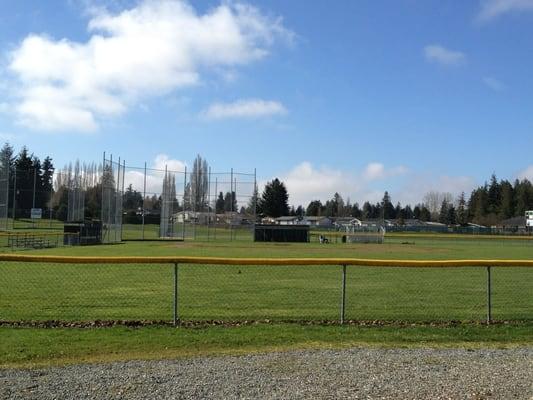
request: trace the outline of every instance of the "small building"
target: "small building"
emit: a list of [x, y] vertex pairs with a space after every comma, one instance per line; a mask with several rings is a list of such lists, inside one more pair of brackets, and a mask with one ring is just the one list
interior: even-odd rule
[[181, 211], [174, 214], [174, 221], [178, 223], [190, 223], [203, 224], [214, 223], [216, 220], [216, 214], [212, 212], [205, 212], [185, 211]]
[[361, 226], [361, 222], [362, 221], [357, 218], [351, 217], [336, 217], [333, 224], [337, 227], [341, 227], [340, 228], [344, 227], [357, 226]]
[[297, 225], [299, 222], [299, 217], [295, 216], [282, 216], [274, 219], [276, 225]]
[[220, 224], [225, 224], [233, 226], [241, 225], [242, 224], [244, 219], [245, 219], [245, 215], [239, 213], [234, 211], [233, 212], [229, 211], [228, 211], [221, 214], [216, 214], [216, 222]]
[[302, 224], [310, 226], [312, 226], [329, 227], [333, 225], [333, 221], [329, 217], [323, 216], [307, 216], [302, 220]]

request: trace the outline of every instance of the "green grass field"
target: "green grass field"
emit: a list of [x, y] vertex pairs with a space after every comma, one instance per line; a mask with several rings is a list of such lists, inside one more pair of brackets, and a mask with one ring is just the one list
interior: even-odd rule
[[[301, 347], [360, 345], [430, 345], [443, 346], [482, 343], [499, 346], [531, 344], [533, 327], [533, 268], [493, 268], [493, 319], [513, 321], [508, 325], [480, 326], [466, 321], [483, 321], [486, 315], [486, 270], [482, 268], [456, 268], [444, 269], [347, 267], [346, 318], [357, 320], [409, 321], [415, 323], [434, 321], [464, 321], [457, 327], [415, 327], [409, 330], [390, 327], [311, 327], [282, 323], [289, 320], [338, 320], [341, 294], [341, 266], [235, 266], [179, 265], [179, 315], [184, 320], [272, 320], [276, 325], [260, 325], [237, 328], [179, 328], [180, 333], [168, 327], [131, 329], [126, 328], [55, 330], [31, 328], [0, 328], [3, 340], [0, 344], [0, 364], [21, 365], [88, 360], [178, 356], [208, 352], [218, 353]], [[0, 320], [45, 320], [144, 319], [169, 321], [172, 317], [173, 271], [172, 265], [82, 265], [19, 263], [2, 262], [0, 277]], [[400, 237], [390, 237], [383, 245], [331, 243], [323, 246], [317, 243], [287, 244], [253, 243], [238, 236], [233, 240], [166, 242], [130, 242], [114, 245], [28, 250], [20, 254], [36, 254], [110, 256], [156, 256], [173, 255], [247, 257], [340, 257], [398, 259], [532, 259], [533, 242], [525, 241], [422, 237], [406, 240]], [[61, 353], [56, 353], [62, 340], [67, 341]], [[108, 350], [110, 345], [116, 345], [116, 352]], [[161, 340], [147, 340], [153, 334]]]

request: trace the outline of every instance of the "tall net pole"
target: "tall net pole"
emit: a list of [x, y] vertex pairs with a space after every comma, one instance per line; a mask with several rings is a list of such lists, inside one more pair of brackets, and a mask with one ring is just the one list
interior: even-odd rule
[[[35, 207], [36, 197], [36, 182], [37, 170], [38, 169], [34, 168], [33, 186], [32, 201], [32, 209], [36, 208]], [[35, 220], [34, 218], [30, 218], [32, 219], [32, 228], [35, 228]]]
[[12, 229], [15, 229], [16, 209], [16, 205], [17, 181], [17, 170], [15, 167], [14, 172], [14, 182], [13, 199], [12, 218]]
[[104, 176], [105, 178], [105, 164], [106, 160], [105, 156], [105, 152], [103, 152], [102, 174], [101, 181], [101, 213], [102, 235], [102, 242], [105, 242], [106, 232], [104, 229], [104, 225], [105, 221], [104, 214], [105, 209], [104, 204], [105, 199], [104, 195], [105, 189], [104, 190], [105, 181]]
[[257, 181], [256, 168], [254, 168], [254, 179], [253, 198], [253, 211], [254, 221], [253, 226], [255, 232], [255, 226], [257, 222], [257, 204], [258, 196]]
[[120, 226], [120, 241], [122, 241], [123, 235], [123, 225], [122, 221], [123, 217], [123, 212], [122, 212], [124, 204], [123, 205], [124, 201], [125, 181], [125, 171], [126, 165], [125, 160], [123, 160], [122, 175], [122, 189], [120, 193], [118, 194], [120, 207], [119, 212], [120, 212], [118, 216], [119, 216], [120, 222], [119, 220]]
[[145, 238], [145, 215], [146, 209], [145, 209], [146, 189], [146, 184], [147, 168], [147, 164], [145, 161], [144, 166], [144, 175], [143, 190], [142, 211], [142, 240], [146, 239]]
[[183, 195], [183, 203], [182, 224], [182, 240], [185, 240], [185, 227], [186, 229], [185, 222], [185, 218], [187, 214], [187, 203], [186, 199], [187, 177], [187, 167], [185, 166], [184, 176]]
[[234, 240], [233, 239], [233, 206], [234, 202], [233, 177], [233, 168], [231, 168], [230, 177], [230, 204], [231, 202], [230, 209], [230, 241]]
[[208, 170], [208, 191], [207, 212], [207, 239], [209, 242], [210, 238], [210, 228], [211, 210], [211, 190], [210, 192], [211, 186], [211, 167], [209, 167]]
[[9, 167], [10, 169], [9, 161], [6, 156], [6, 159], [0, 160], [0, 229], [4, 230], [8, 230], [8, 214], [9, 192]]
[[214, 204], [215, 219], [214, 230], [214, 240], [216, 240], [217, 224], [217, 208], [216, 204], [218, 196], [218, 177], [216, 177], [215, 180], [215, 194], [214, 199], [215, 197]]
[[120, 187], [120, 173], [121, 159], [119, 156], [118, 160], [117, 171], [117, 176], [116, 189], [114, 201], [115, 205], [114, 220], [114, 234], [115, 242], [117, 242], [117, 234], [118, 228], [117, 230], [118, 222], [118, 194]]

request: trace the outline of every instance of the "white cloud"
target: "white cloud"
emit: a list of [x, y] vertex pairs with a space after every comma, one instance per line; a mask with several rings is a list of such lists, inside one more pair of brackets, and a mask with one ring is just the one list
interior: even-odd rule
[[432, 44], [424, 47], [424, 54], [426, 59], [430, 62], [435, 62], [447, 66], [456, 66], [464, 64], [466, 61], [466, 55], [459, 51], [455, 51], [447, 49], [440, 45], [436, 44]]
[[395, 168], [386, 169], [384, 164], [376, 162], [372, 162], [367, 165], [364, 170], [362, 175], [364, 179], [369, 180], [367, 181], [379, 180], [400, 175], [407, 173], [407, 168], [403, 166], [393, 167]]
[[368, 165], [360, 172], [345, 171], [324, 166], [316, 168], [309, 162], [305, 161], [299, 164], [279, 178], [285, 183], [289, 193], [289, 204], [306, 206], [312, 200], [320, 200], [324, 202], [332, 197], [335, 192], [340, 193], [344, 199], [349, 198], [353, 201], [377, 201], [383, 196], [383, 192], [372, 187], [372, 182], [408, 173], [404, 166], [386, 168], [382, 163], [372, 163]]
[[[178, 173], [176, 179], [178, 182], [183, 180], [183, 176], [178, 172], [184, 172], [185, 170], [186, 163], [180, 160], [172, 159], [165, 154], [159, 154], [154, 159], [151, 165], [148, 165], [146, 177], [146, 189], [147, 195], [160, 194], [162, 189], [162, 184], [165, 168], [172, 173]], [[125, 184], [126, 188], [130, 183], [134, 189], [142, 193], [144, 189], [144, 169], [126, 169], [125, 176]]]
[[463, 191], [468, 195], [477, 185], [474, 178], [467, 176], [452, 176], [444, 175], [438, 176], [417, 174], [409, 177], [405, 186], [393, 194], [404, 204], [409, 204], [414, 205], [423, 201], [424, 195], [431, 191], [446, 193], [451, 193], [454, 199]]
[[279, 101], [270, 101], [258, 99], [246, 99], [228, 103], [216, 103], [211, 105], [202, 113], [206, 118], [211, 119], [240, 118], [253, 118], [266, 117], [276, 115], [282, 115], [287, 113], [286, 109]]
[[520, 172], [517, 176], [520, 180], [525, 179], [529, 179], [527, 180], [533, 181], [533, 165], [530, 165]]
[[483, 0], [480, 11], [477, 16], [477, 20], [481, 22], [487, 22], [499, 17], [505, 14], [513, 13], [517, 13], [527, 11], [533, 11], [533, 0]]
[[20, 121], [29, 127], [41, 130], [61, 130], [92, 131], [98, 129], [100, 120], [125, 113], [131, 104], [151, 96], [161, 95], [180, 88], [198, 84], [204, 71], [234, 71], [235, 67], [263, 59], [278, 38], [291, 42], [293, 34], [284, 27], [281, 19], [265, 16], [256, 7], [227, 1], [201, 15], [185, 0], [145, 0], [133, 8], [114, 14], [104, 10], [94, 11], [88, 25], [91, 36], [87, 42], [75, 42], [68, 39], [56, 40], [44, 35], [29, 35], [10, 55], [9, 71], [16, 77], [16, 99], [14, 109]]
[[497, 79], [492, 77], [483, 77], [483, 82], [486, 86], [495, 91], [501, 91], [506, 89], [507, 87], [504, 83]]
[[168, 155], [164, 154], [159, 154], [155, 157], [152, 169], [164, 170], [166, 166], [167, 170], [178, 172], [185, 171], [186, 163], [180, 160], [170, 159]]

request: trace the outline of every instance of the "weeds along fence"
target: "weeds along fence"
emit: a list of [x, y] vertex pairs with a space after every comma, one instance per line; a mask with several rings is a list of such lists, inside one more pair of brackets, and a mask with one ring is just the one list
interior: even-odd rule
[[533, 260], [459, 260], [443, 261], [293, 258], [131, 257], [67, 257], [0, 254], [0, 321], [59, 321], [130, 320], [171, 321], [176, 325], [184, 321], [243, 321], [260, 320], [283, 321], [390, 321], [421, 322], [444, 321], [531, 321], [533, 317]]

